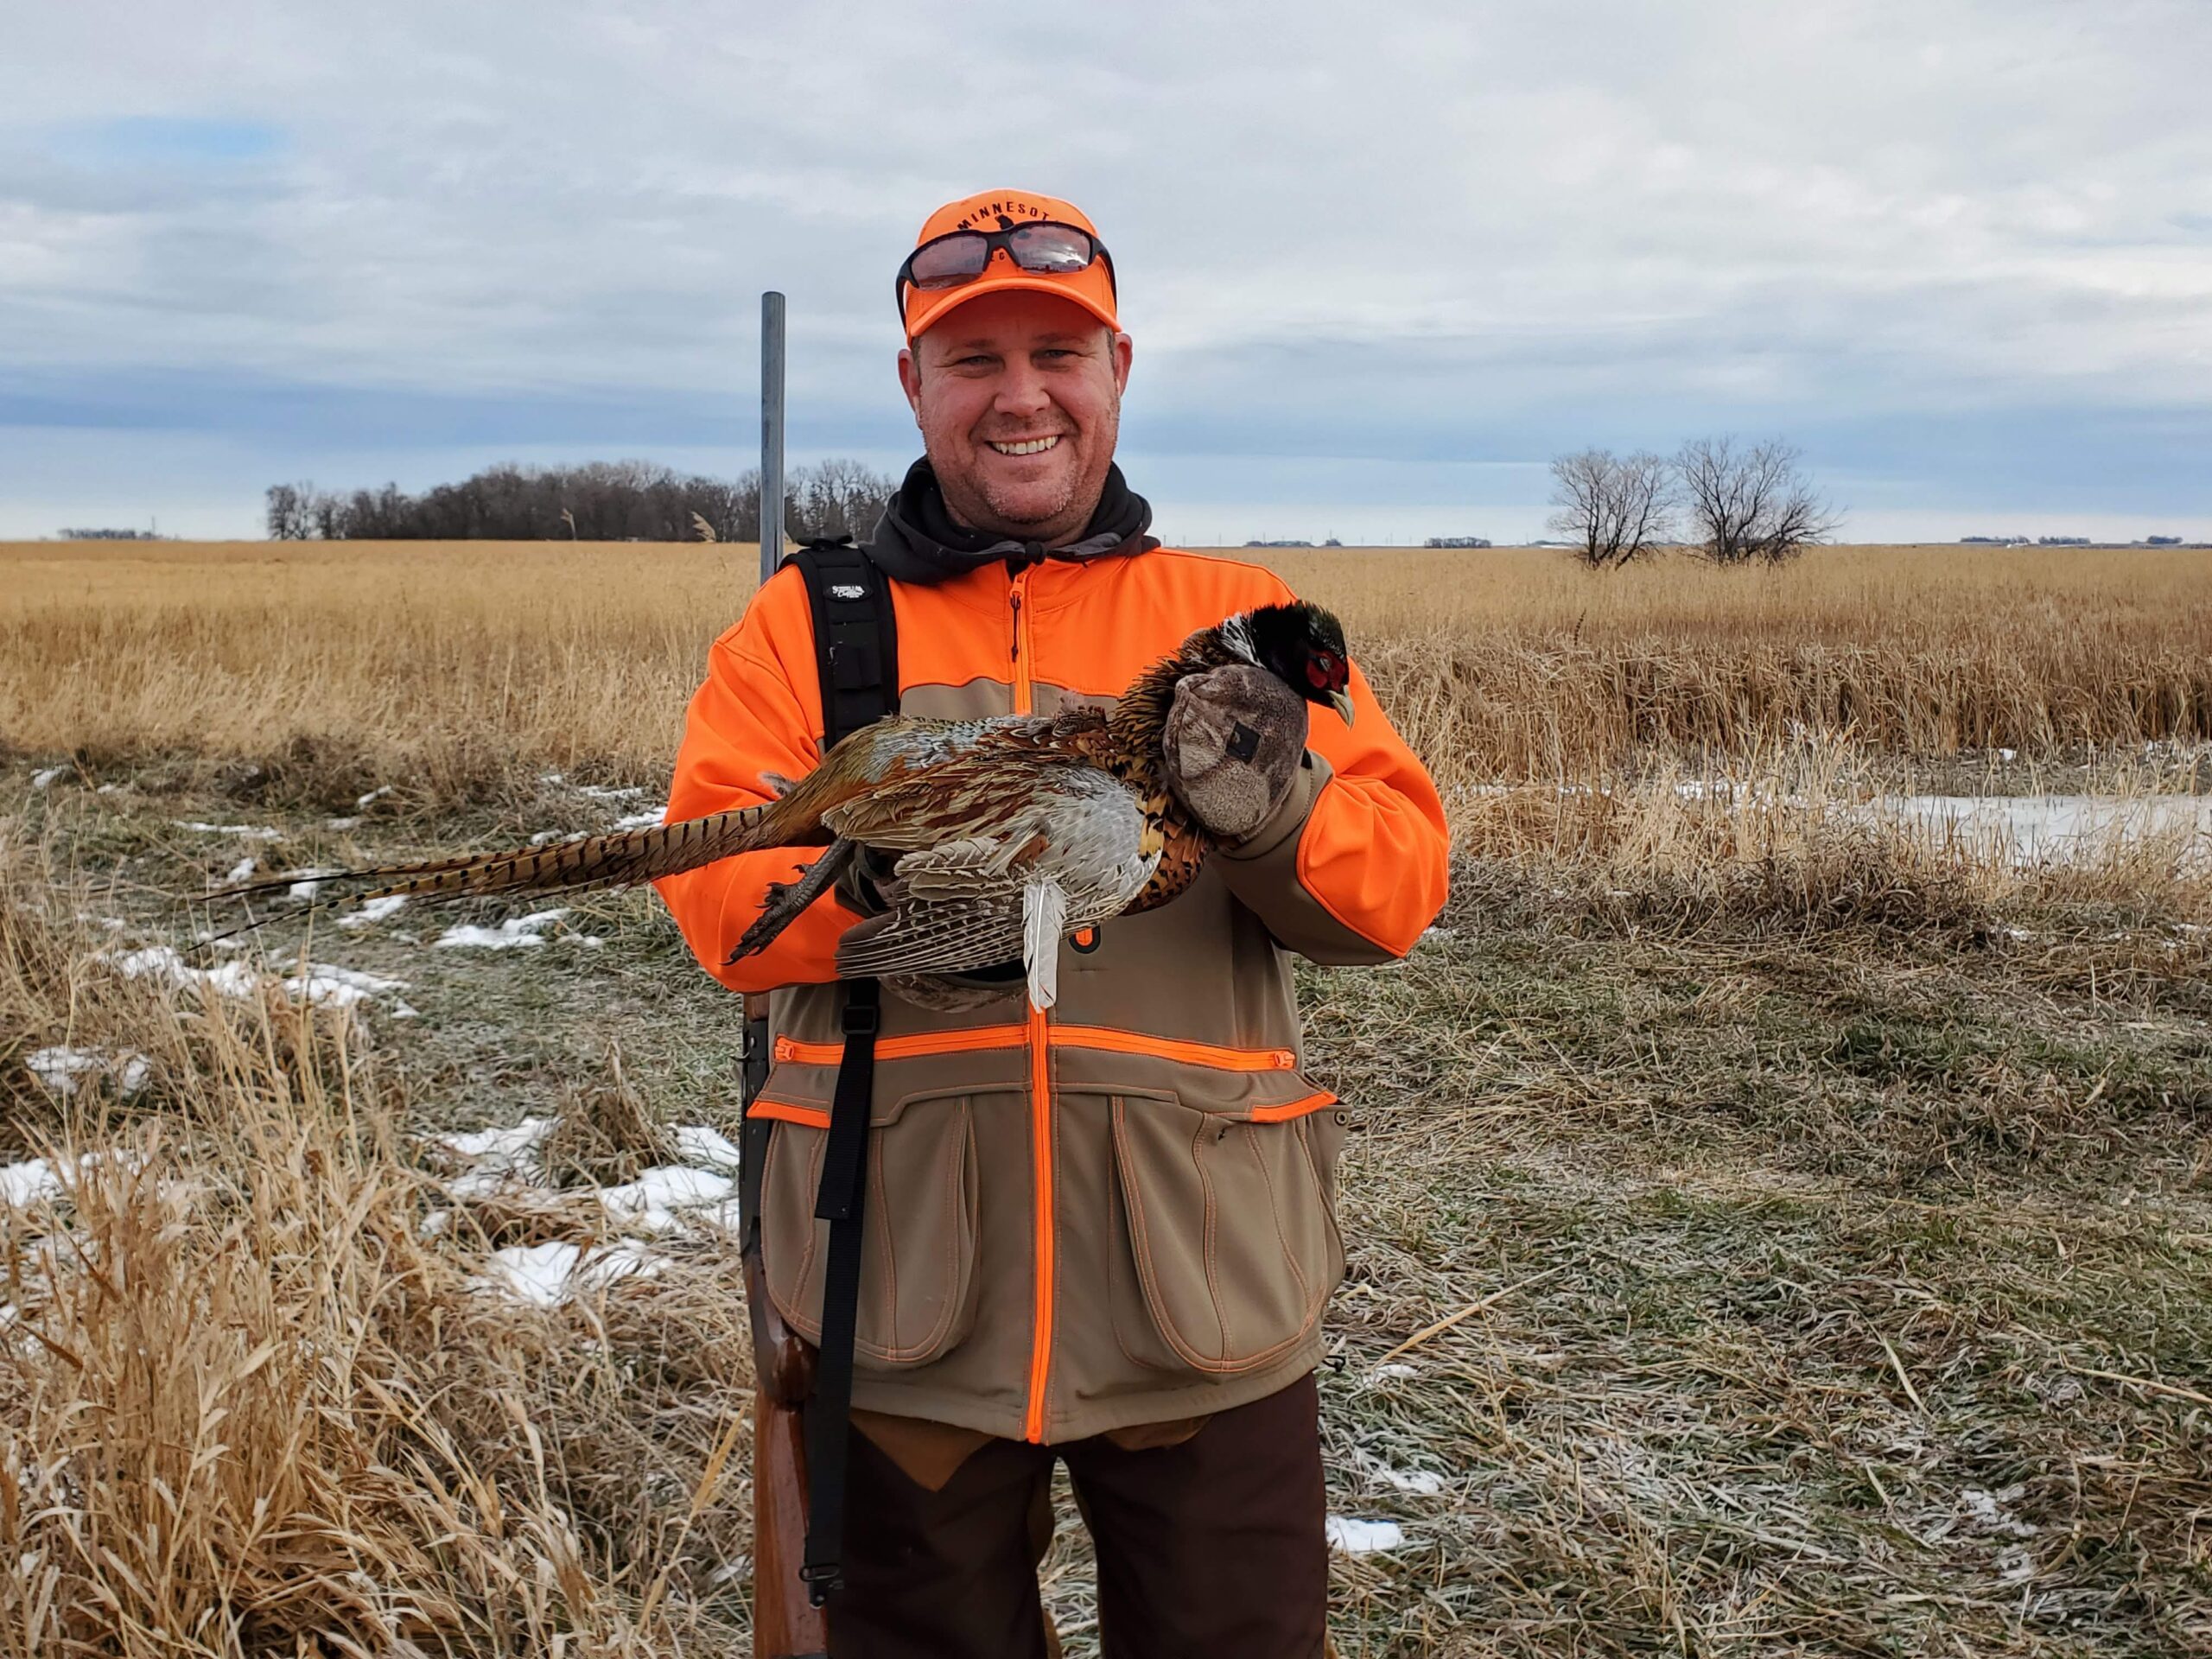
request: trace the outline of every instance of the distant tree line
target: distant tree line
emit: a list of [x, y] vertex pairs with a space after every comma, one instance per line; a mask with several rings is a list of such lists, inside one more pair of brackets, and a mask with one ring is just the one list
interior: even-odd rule
[[[345, 493], [319, 491], [312, 483], [279, 484], [266, 492], [266, 529], [270, 539], [759, 541], [760, 531], [760, 480], [756, 470], [729, 479], [682, 474], [657, 462], [626, 461], [551, 467], [493, 466], [464, 480], [410, 494], [392, 485]], [[832, 459], [786, 474], [785, 532], [795, 537], [868, 534], [895, 486], [894, 480], [853, 460]]]
[[1625, 456], [1595, 448], [1554, 460], [1551, 529], [1568, 540], [1577, 558], [1596, 569], [1624, 565], [1658, 547], [1687, 543], [1714, 563], [1729, 566], [1783, 563], [1831, 537], [1841, 520], [1805, 474], [1797, 449], [1777, 439], [1744, 446], [1727, 436], [1691, 441], [1670, 458], [1643, 450]]
[[69, 541], [156, 541], [162, 539], [155, 531], [130, 528], [77, 527], [61, 529], [57, 533], [59, 539]]

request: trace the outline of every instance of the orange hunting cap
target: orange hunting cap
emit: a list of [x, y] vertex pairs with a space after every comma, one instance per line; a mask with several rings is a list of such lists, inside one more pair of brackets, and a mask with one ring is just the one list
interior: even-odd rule
[[[916, 339], [949, 312], [968, 301], [994, 291], [1024, 289], [1059, 295], [1084, 307], [1108, 327], [1119, 330], [1112, 263], [1090, 219], [1066, 200], [1029, 191], [994, 189], [948, 203], [929, 216], [918, 235], [915, 250], [898, 273], [899, 296], [908, 340]], [[1010, 234], [1039, 226], [1071, 227], [1083, 237], [1063, 238], [1048, 247], [1041, 236], [1009, 243]], [[980, 232], [991, 240], [987, 251], [977, 249], [974, 238], [934, 249], [930, 245], [960, 232]], [[959, 275], [963, 258], [971, 260], [981, 251], [982, 270], [973, 276]]]

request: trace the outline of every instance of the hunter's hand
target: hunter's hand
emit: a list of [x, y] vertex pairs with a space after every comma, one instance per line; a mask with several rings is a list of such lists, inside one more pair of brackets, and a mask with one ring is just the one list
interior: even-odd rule
[[1171, 785], [1195, 817], [1220, 840], [1232, 843], [1253, 834], [1286, 798], [1303, 760], [1308, 728], [1306, 703], [1279, 677], [1258, 667], [1238, 663], [1185, 679], [1177, 687], [1162, 745]]

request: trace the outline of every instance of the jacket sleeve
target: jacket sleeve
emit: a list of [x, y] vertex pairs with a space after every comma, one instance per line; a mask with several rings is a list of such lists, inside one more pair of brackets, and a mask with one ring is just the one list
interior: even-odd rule
[[1332, 710], [1313, 709], [1306, 762], [1281, 806], [1250, 837], [1217, 854], [1222, 875], [1239, 900], [1257, 915], [1281, 944], [1322, 964], [1367, 964], [1406, 956], [1445, 905], [1448, 880], [1449, 837], [1438, 791], [1421, 762], [1391, 727], [1355, 664], [1350, 687], [1357, 719], [1349, 729]]
[[[772, 799], [767, 773], [795, 779], [811, 771], [819, 760], [821, 721], [810, 614], [800, 575], [782, 572], [761, 589], [738, 625], [716, 639], [709, 652], [707, 677], [690, 702], [673, 775], [666, 820], [677, 822]], [[768, 884], [791, 880], [822, 849], [807, 848], [739, 855], [660, 880], [654, 884], [703, 969], [734, 991], [750, 992], [837, 978], [834, 954], [838, 938], [858, 918], [829, 893], [816, 901], [766, 951], [730, 966], [725, 960], [764, 902]]]

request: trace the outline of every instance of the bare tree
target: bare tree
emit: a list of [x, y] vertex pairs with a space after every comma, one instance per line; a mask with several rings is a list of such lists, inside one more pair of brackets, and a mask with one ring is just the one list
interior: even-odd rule
[[316, 493], [312, 483], [272, 486], [266, 493], [266, 534], [271, 540], [298, 540], [309, 538], [314, 531], [310, 509]]
[[883, 511], [886, 501], [896, 487], [894, 481], [854, 460], [830, 457], [810, 467], [798, 467], [790, 475], [788, 521], [796, 535], [820, 537], [853, 536], [856, 540], [869, 535]]
[[1674, 461], [1693, 531], [1707, 557], [1721, 565], [1784, 562], [1831, 536], [1840, 519], [1829, 503], [1819, 495], [1800, 466], [1800, 451], [1783, 441], [1771, 439], [1742, 448], [1730, 436], [1687, 442]]
[[1552, 463], [1554, 512], [1548, 524], [1553, 531], [1573, 540], [1576, 557], [1594, 569], [1623, 565], [1670, 539], [1675, 505], [1673, 480], [1668, 463], [1657, 454], [1641, 451], [1624, 457], [1595, 448], [1555, 458]]

